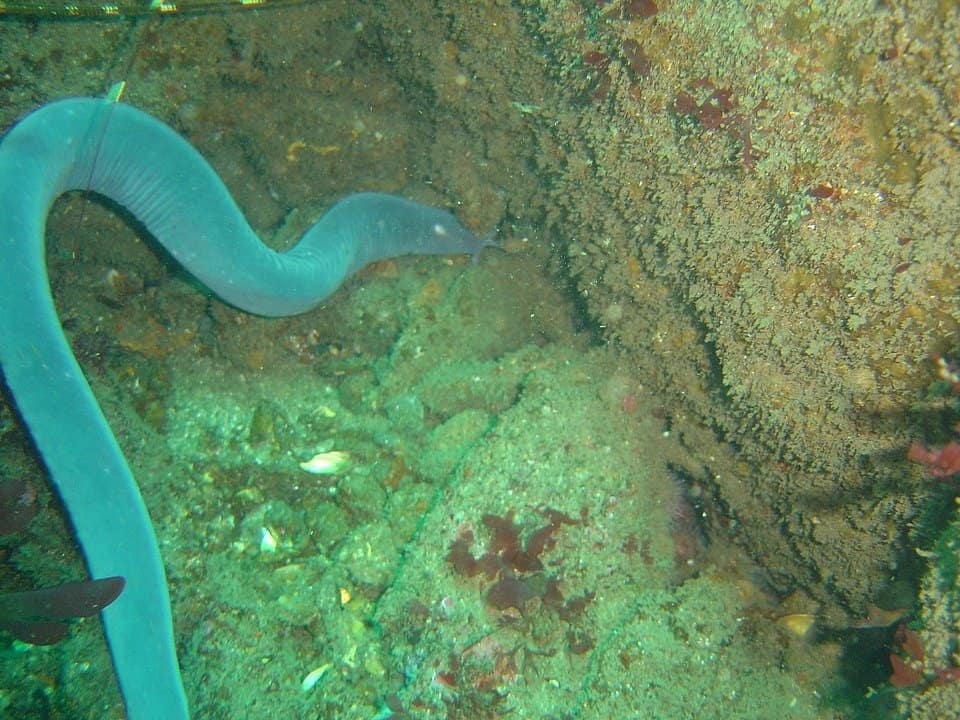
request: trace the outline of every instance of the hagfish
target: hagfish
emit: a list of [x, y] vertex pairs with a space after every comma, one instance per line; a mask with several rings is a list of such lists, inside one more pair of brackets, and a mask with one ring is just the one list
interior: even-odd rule
[[105, 196], [128, 210], [177, 261], [226, 303], [262, 316], [284, 316], [311, 310], [352, 274], [370, 261], [407, 254], [478, 254], [489, 241], [478, 239], [449, 213], [385, 194], [360, 192], [338, 202], [287, 252], [277, 253], [260, 242], [216, 173], [190, 144], [160, 121], [129, 106], [102, 99], [78, 98], [53, 102], [29, 114], [10, 129], [0, 143], [0, 370], [67, 512], [92, 577], [124, 576], [127, 585], [119, 598], [102, 612], [106, 637], [129, 720], [180, 720], [190, 717], [176, 657], [166, 577], [153, 528], [134, 477], [66, 341], [53, 304], [44, 261], [45, 223], [52, 202], [65, 191], [84, 190]]

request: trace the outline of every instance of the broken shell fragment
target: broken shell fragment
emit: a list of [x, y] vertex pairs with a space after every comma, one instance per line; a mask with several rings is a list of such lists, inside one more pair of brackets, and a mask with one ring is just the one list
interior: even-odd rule
[[803, 638], [809, 633], [816, 620], [816, 616], [812, 614], [800, 613], [794, 613], [779, 618], [775, 622], [796, 637]]
[[314, 669], [305, 676], [301, 683], [301, 691], [305, 693], [311, 690], [323, 676], [327, 672], [331, 669], [332, 664], [326, 663]]
[[271, 528], [265, 527], [260, 527], [260, 552], [267, 554], [275, 553], [277, 551], [278, 543], [275, 533]]
[[342, 451], [329, 451], [331, 452], [319, 453], [308, 460], [300, 463], [300, 468], [312, 474], [323, 475], [334, 475], [344, 469], [349, 461], [349, 454]]

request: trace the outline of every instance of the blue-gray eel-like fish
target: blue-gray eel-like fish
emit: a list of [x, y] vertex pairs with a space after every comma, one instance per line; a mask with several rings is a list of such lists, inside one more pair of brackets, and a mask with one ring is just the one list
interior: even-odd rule
[[51, 205], [64, 191], [83, 190], [103, 195], [127, 209], [172, 256], [222, 300], [246, 311], [267, 317], [307, 312], [336, 290], [347, 277], [371, 261], [406, 254], [478, 254], [489, 241], [479, 239], [449, 213], [388, 195], [373, 193], [352, 194], [336, 204], [287, 252], [274, 252], [258, 239], [216, 173], [186, 141], [157, 119], [126, 105], [103, 99], [76, 98], [49, 103], [17, 122], [0, 142], [0, 370], [66, 509], [92, 577], [123, 576], [127, 584], [119, 598], [101, 613], [128, 720], [182, 720], [189, 717], [175, 649], [166, 579], [155, 535], [134, 477], [67, 343], [54, 308], [45, 265], [45, 223]]

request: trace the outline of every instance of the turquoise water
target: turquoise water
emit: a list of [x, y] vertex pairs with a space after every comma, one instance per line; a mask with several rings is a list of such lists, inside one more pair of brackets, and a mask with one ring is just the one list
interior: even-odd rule
[[[892, 632], [920, 596], [928, 658], [917, 683], [899, 694], [902, 713], [935, 718], [953, 703], [953, 684], [933, 685], [934, 674], [952, 663], [949, 615], [936, 615], [944, 586], [915, 586], [923, 567], [907, 568], [881, 540], [863, 550], [830, 523], [828, 503], [811, 503], [827, 522], [807, 525], [810, 509], [742, 490], [735, 472], [776, 489], [786, 459], [762, 466], [715, 430], [734, 421], [694, 415], [724, 384], [701, 354], [701, 336], [672, 317], [647, 319], [668, 294], [643, 285], [638, 260], [661, 262], [638, 248], [642, 224], [589, 208], [622, 157], [645, 156], [639, 143], [618, 140], [635, 118], [606, 103], [636, 95], [653, 106], [643, 54], [629, 47], [629, 68], [611, 70], [609, 54], [656, 21], [669, 28], [684, 8], [660, 3], [659, 20], [640, 17], [647, 3], [400, 4], [365, 8], [333, 2], [246, 12], [66, 23], [0, 17], [0, 124], [66, 94], [100, 95], [118, 78], [127, 80], [125, 100], [172, 124], [212, 163], [265, 243], [282, 250], [337, 198], [360, 189], [391, 192], [449, 210], [481, 237], [496, 230], [503, 249], [470, 264], [465, 258], [405, 258], [368, 267], [314, 312], [288, 319], [257, 318], [224, 306], [186, 275], [117, 209], [75, 194], [58, 201], [49, 218], [47, 267], [64, 329], [144, 494], [167, 572], [179, 663], [193, 718], [604, 718], [844, 718], [896, 716], [888, 653], [916, 660]], [[124, 714], [98, 621], [93, 618], [72, 623], [66, 640], [44, 648], [0, 639], [0, 714], [13, 718], [113, 718]], [[41, 509], [25, 531], [0, 539], [0, 592], [22, 591], [86, 577], [63, 514], [7, 395], [0, 407], [0, 473], [29, 481]], [[677, 108], [677, 135], [705, 130], [703, 146], [725, 162], [677, 170], [677, 187], [756, 170], [792, 223], [809, 223], [805, 205], [769, 178], [783, 148], [748, 129], [690, 69], [695, 108]], [[719, 37], [713, 52], [754, 54], [761, 42], [732, 7], [700, 19], [693, 37]], [[889, 537], [900, 537], [919, 499], [902, 489], [889, 491]], [[685, 62], [665, 40], [644, 50], [660, 69]], [[330, 452], [344, 455], [335, 473], [311, 474], [300, 465]], [[616, 178], [617, 195], [641, 203], [646, 176]], [[864, 557], [863, 579], [831, 576], [844, 554]], [[795, 42], [816, 24], [798, 11], [778, 34]], [[909, 174], [910, 159], [881, 143], [888, 175]], [[783, 545], [765, 547], [750, 533], [760, 522], [783, 531]], [[691, 364], [700, 378], [672, 397], [659, 388], [680, 383]], [[664, 141], [640, 164], [662, 167], [671, 156]], [[857, 391], [869, 378], [855, 365], [840, 383]], [[756, 372], [757, 388], [779, 388], [780, 374]], [[870, 575], [878, 566], [897, 580], [881, 591]], [[812, 271], [791, 275], [789, 289], [814, 285]], [[678, 221], [695, 226], [710, 210], [704, 206]], [[936, 547], [942, 558], [955, 550], [946, 535]], [[800, 148], [796, 173], [813, 163]], [[750, 86], [747, 67], [735, 86]]]

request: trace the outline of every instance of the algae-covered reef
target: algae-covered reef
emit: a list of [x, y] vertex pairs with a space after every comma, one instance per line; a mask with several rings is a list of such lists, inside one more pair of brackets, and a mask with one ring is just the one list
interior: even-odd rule
[[930, 379], [929, 354], [947, 351], [957, 327], [960, 208], [960, 132], [957, 122], [960, 14], [955, 3], [866, 4], [742, 3], [544, 3], [526, 5], [556, 75], [579, 110], [555, 114], [557, 145], [565, 160], [553, 173], [552, 227], [566, 238], [562, 260], [593, 318], [635, 364], [639, 376], [676, 399], [678, 413], [709, 430], [728, 452], [700, 458], [720, 501], [738, 518], [738, 537], [788, 585], [800, 582], [855, 608], [876, 595], [902, 548], [903, 529], [922, 501], [923, 489], [902, 460], [908, 436], [922, 432], [923, 413], [912, 410]]

